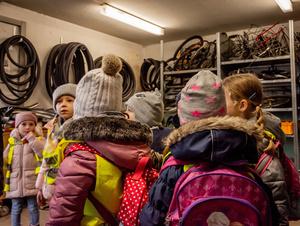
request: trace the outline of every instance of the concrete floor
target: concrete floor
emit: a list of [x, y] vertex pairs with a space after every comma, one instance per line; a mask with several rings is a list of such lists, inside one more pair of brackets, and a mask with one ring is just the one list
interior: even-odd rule
[[[27, 209], [27, 207], [25, 207], [22, 212], [21, 217], [21, 222], [22, 226], [29, 226], [30, 224], [30, 217], [29, 213]], [[48, 209], [46, 210], [40, 210], [40, 226], [44, 226], [49, 214], [49, 210]], [[4, 217], [0, 217], [0, 225], [3, 226], [7, 226], [11, 225], [11, 214], [8, 214], [8, 215]]]
[[[27, 212], [27, 208], [24, 208], [21, 217], [21, 222], [22, 226], [29, 226], [30, 224], [30, 216], [28, 210]], [[47, 210], [40, 210], [40, 226], [45, 226], [46, 219], [48, 218], [49, 211]], [[7, 226], [11, 225], [11, 216], [10, 214], [4, 217], [0, 217], [0, 225], [3, 226]], [[291, 221], [290, 224], [290, 226], [300, 226], [300, 221]]]

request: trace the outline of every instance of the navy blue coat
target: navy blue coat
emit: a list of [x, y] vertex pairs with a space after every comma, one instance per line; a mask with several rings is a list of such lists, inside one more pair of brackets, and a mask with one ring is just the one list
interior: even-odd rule
[[[226, 116], [222, 118], [214, 117], [190, 122], [173, 131], [167, 138], [167, 144], [172, 155], [178, 159], [190, 161], [195, 161], [210, 160], [217, 163], [233, 164], [241, 162], [256, 163], [258, 159], [257, 154], [257, 141], [261, 140], [261, 134], [257, 127], [252, 123], [240, 118]], [[155, 183], [149, 191], [149, 201], [142, 210], [140, 216], [140, 221], [141, 225], [163, 225], [172, 198], [175, 185], [180, 176], [184, 173], [183, 166], [170, 166], [163, 170]]]
[[163, 138], [164, 140], [173, 130], [172, 128], [166, 127], [159, 127], [151, 129], [153, 133], [153, 142], [150, 146], [150, 148], [159, 153], [162, 154], [165, 148], [165, 146], [163, 142]]

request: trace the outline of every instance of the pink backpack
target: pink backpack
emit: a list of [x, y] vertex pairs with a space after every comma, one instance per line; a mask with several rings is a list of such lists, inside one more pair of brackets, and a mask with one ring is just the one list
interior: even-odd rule
[[[275, 140], [274, 145], [275, 143], [275, 148], [277, 148], [279, 153], [279, 159], [284, 171], [285, 180], [286, 184], [286, 189], [289, 195], [288, 209], [289, 213], [289, 220], [299, 220], [300, 218], [300, 185], [298, 172], [292, 161], [284, 152], [283, 146], [280, 142], [279, 140]], [[268, 168], [273, 160], [275, 156], [275, 151], [271, 154], [263, 153], [259, 160], [259, 161], [256, 166], [256, 169], [258, 173], [261, 177]], [[293, 201], [297, 203], [294, 203], [293, 205]]]
[[[204, 162], [192, 167], [182, 175], [176, 184], [172, 200], [166, 218], [166, 225], [227, 225], [231, 223], [238, 222], [244, 225], [261, 225], [268, 226], [272, 223], [270, 206], [268, 196], [258, 183], [253, 179], [239, 173], [224, 165], [213, 167], [211, 162]], [[174, 158], [170, 157], [163, 167], [162, 170], [171, 165], [184, 165], [182, 161], [178, 160], [174, 162]], [[256, 173], [253, 169], [248, 169], [253, 173]]]

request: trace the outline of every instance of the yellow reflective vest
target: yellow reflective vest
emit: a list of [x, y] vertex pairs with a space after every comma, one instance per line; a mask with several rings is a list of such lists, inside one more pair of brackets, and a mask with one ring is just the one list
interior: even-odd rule
[[[123, 195], [123, 181], [122, 172], [117, 166], [100, 156], [95, 154], [97, 160], [96, 173], [96, 182], [94, 191], [91, 191], [92, 195], [108, 210], [116, 217], [120, 208]], [[81, 225], [88, 226], [102, 225], [105, 222], [89, 199], [86, 199], [84, 209], [83, 216], [81, 220]], [[60, 141], [62, 147], [66, 147], [69, 143], [74, 143], [74, 141], [64, 140]], [[84, 141], [80, 141], [81, 144]]]
[[[95, 198], [111, 212], [113, 216], [117, 216], [121, 203], [123, 195], [123, 184], [122, 171], [118, 167], [101, 157], [96, 154], [97, 162], [96, 181], [95, 190], [91, 192]], [[81, 225], [87, 226], [91, 226], [100, 225], [106, 222], [104, 220], [100, 215], [97, 210], [90, 201], [88, 198], [85, 203], [83, 217], [81, 221]]]
[[45, 178], [45, 183], [50, 184], [54, 184], [57, 174], [59, 167], [61, 163], [64, 159], [64, 151], [68, 144], [69, 145], [71, 143], [81, 143], [84, 141], [70, 140], [66, 140], [63, 138], [59, 143], [55, 149], [51, 152], [50, 152], [46, 150], [43, 151], [43, 157], [46, 163], [50, 168], [47, 171], [46, 169]]

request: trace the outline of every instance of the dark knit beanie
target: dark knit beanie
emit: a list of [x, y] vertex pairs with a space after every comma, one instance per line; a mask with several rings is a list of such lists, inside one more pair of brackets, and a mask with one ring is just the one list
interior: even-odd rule
[[15, 117], [15, 128], [19, 128], [18, 127], [22, 122], [27, 121], [34, 121], [35, 125], [37, 125], [37, 117], [31, 112], [29, 112], [25, 111], [27, 112], [22, 112], [17, 114]]
[[182, 125], [190, 121], [216, 116], [226, 115], [226, 106], [224, 90], [222, 86], [221, 79], [209, 70], [202, 70], [192, 77], [188, 82], [181, 92], [181, 97], [178, 105], [179, 111], [180, 124]]
[[156, 87], [155, 92], [140, 92], [133, 95], [125, 104], [125, 105], [130, 107], [130, 108], [134, 113], [134, 120], [144, 123], [151, 127], [154, 126], [161, 126], [164, 114], [164, 106], [161, 94], [160, 93]]
[[53, 108], [56, 112], [56, 103], [58, 99], [62, 96], [67, 96], [65, 95], [71, 96], [75, 98], [76, 96], [76, 89], [77, 85], [76, 84], [68, 83], [63, 85], [62, 85], [56, 88], [52, 95], [53, 99]]
[[76, 93], [76, 98], [73, 106], [74, 108], [74, 112], [73, 119], [81, 118], [87, 116], [96, 116], [103, 112], [110, 111], [121, 111], [122, 105], [122, 86], [123, 78], [119, 73], [122, 67], [122, 63], [119, 57], [112, 54], [103, 56], [102, 62], [102, 67], [90, 71], [82, 77], [77, 86]]

